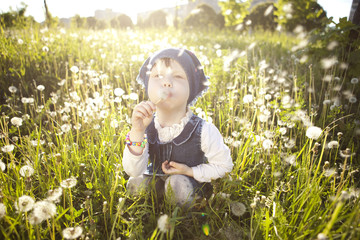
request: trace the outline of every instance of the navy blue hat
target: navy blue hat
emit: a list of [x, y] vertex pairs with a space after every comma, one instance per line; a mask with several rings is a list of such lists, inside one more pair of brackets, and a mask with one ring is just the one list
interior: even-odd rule
[[137, 77], [137, 81], [145, 86], [146, 95], [148, 91], [148, 82], [150, 73], [152, 68], [157, 60], [164, 58], [169, 58], [174, 60], [178, 62], [182, 67], [186, 73], [189, 84], [190, 93], [189, 98], [187, 103], [189, 104], [195, 102], [197, 98], [201, 96], [208, 88], [208, 77], [204, 73], [203, 68], [200, 63], [197, 57], [191, 52], [189, 50], [177, 48], [166, 48], [168, 49], [161, 50], [155, 53], [145, 61], [140, 69], [139, 73]]

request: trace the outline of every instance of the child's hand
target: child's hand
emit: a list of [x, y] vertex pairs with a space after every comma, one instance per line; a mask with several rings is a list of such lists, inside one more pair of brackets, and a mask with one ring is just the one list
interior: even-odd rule
[[153, 118], [153, 114], [156, 109], [156, 105], [149, 101], [145, 101], [147, 102], [142, 102], [135, 106], [135, 107], [132, 114], [132, 120], [131, 118], [132, 124], [132, 130], [134, 130], [138, 132], [145, 132], [146, 128], [151, 122]]
[[162, 163], [162, 169], [165, 174], [180, 174], [188, 176], [193, 177], [193, 173], [192, 168], [188, 167], [187, 165], [171, 161], [172, 162], [168, 162], [166, 159], [166, 161]]

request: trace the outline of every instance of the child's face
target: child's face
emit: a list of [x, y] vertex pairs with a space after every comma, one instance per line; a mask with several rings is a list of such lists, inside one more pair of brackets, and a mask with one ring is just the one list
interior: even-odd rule
[[148, 86], [148, 93], [150, 100], [154, 103], [158, 101], [165, 92], [166, 99], [162, 100], [159, 105], [166, 106], [172, 108], [187, 106], [187, 102], [189, 97], [190, 91], [188, 81], [186, 74], [184, 70], [180, 64], [171, 58], [167, 67], [165, 61], [160, 59], [155, 65], [152, 69], [150, 74]]

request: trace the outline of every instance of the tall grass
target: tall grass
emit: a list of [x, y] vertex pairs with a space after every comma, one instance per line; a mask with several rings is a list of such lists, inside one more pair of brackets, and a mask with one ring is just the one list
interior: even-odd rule
[[[25, 31], [7, 31], [1, 37], [1, 82], [4, 95], [0, 125], [1, 129], [1, 200], [6, 211], [0, 219], [0, 229], [4, 239], [59, 239], [79, 236], [83, 238], [131, 239], [320, 239], [323, 235], [330, 239], [357, 239], [360, 235], [358, 172], [359, 161], [355, 153], [358, 149], [359, 123], [353, 118], [359, 111], [351, 111], [340, 102], [334, 89], [340, 80], [343, 86], [355, 87], [346, 76], [346, 68], [340, 68], [340, 63], [325, 69], [321, 67], [321, 60], [314, 57], [302, 62], [304, 51], [291, 51], [300, 40], [294, 36], [284, 34], [258, 33], [246, 35], [226, 31], [201, 33], [170, 30], [164, 31], [147, 30], [109, 31], [31, 30]], [[138, 196], [130, 196], [126, 190], [127, 177], [122, 168], [123, 139], [130, 128], [130, 118], [133, 107], [146, 97], [142, 88], [135, 81], [138, 69], [151, 52], [168, 46], [185, 47], [196, 53], [210, 78], [210, 89], [192, 108], [195, 113], [212, 122], [218, 127], [231, 151], [234, 163], [234, 170], [224, 178], [213, 182], [214, 192], [211, 198], [196, 202], [190, 210], [181, 209], [164, 200], [157, 199], [155, 191], [144, 192]], [[37, 216], [39, 204], [27, 211], [18, 206], [20, 196], [29, 195], [34, 201], [55, 204], [56, 212], [44, 216]], [[158, 218], [164, 214], [168, 216], [168, 232], [158, 227]], [[319, 81], [318, 76], [330, 75], [332, 80], [323, 82], [320, 88], [314, 88]], [[309, 126], [318, 126], [322, 132], [320, 136], [312, 136]], [[239, 213], [236, 209], [239, 203], [244, 204], [247, 211]], [[24, 120], [17, 128], [14, 117], [19, 117]], [[48, 190], [62, 191], [58, 197], [51, 198], [55, 193]], [[322, 104], [328, 98], [333, 105]], [[13, 85], [18, 91], [9, 89]]]

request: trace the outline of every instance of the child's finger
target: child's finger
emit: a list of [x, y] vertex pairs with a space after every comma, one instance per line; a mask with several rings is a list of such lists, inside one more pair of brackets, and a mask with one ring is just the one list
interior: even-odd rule
[[145, 109], [149, 116], [153, 114], [153, 112], [154, 112], [152, 108], [148, 102], [143, 102], [143, 104], [141, 106]]
[[147, 101], [147, 102], [152, 109], [153, 112], [156, 111], [156, 106], [153, 102], [149, 101]]

